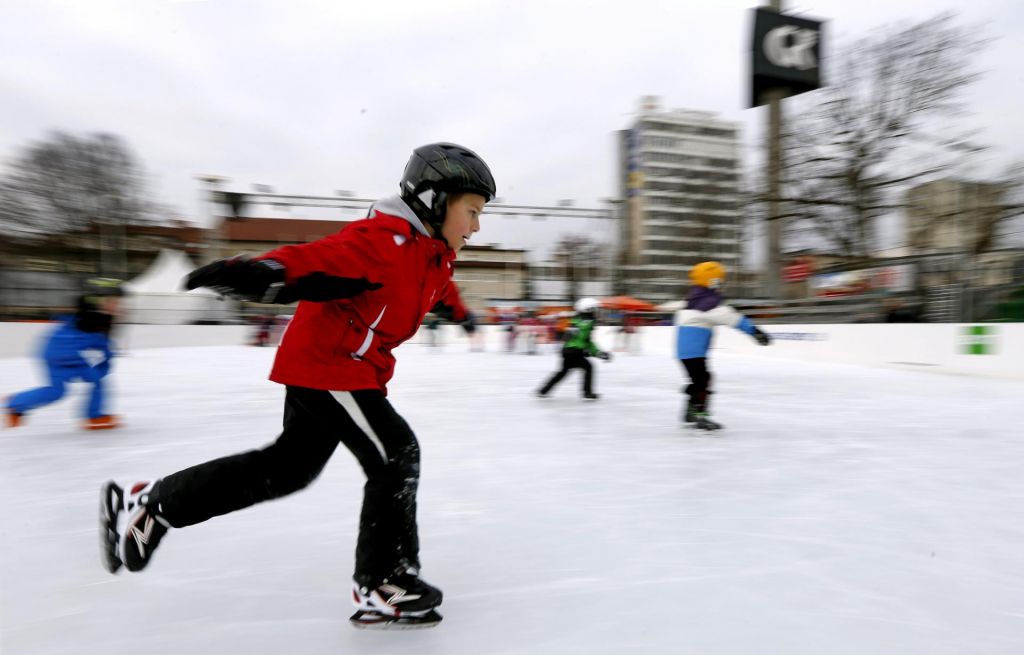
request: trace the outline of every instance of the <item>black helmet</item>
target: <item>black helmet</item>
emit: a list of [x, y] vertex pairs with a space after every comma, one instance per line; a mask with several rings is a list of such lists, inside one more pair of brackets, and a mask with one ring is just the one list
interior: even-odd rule
[[124, 295], [121, 280], [113, 278], [99, 277], [95, 277], [85, 280], [83, 286], [83, 297], [94, 304], [98, 303], [100, 298], [112, 296], [119, 297]]
[[470, 192], [482, 195], [489, 203], [494, 197], [497, 189], [489, 167], [477, 154], [467, 148], [451, 143], [434, 143], [415, 149], [404, 171], [400, 185], [400, 195], [420, 219], [437, 227], [443, 222], [448, 195], [454, 193]]
[[75, 320], [76, 326], [84, 332], [100, 332], [109, 333], [112, 327], [113, 317], [101, 306], [104, 297], [120, 297], [124, 295], [120, 281], [112, 278], [90, 278], [84, 282], [83, 294], [78, 298]]

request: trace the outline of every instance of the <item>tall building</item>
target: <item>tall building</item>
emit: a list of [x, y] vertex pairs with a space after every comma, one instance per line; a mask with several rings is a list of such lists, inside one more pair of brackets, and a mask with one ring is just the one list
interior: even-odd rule
[[681, 299], [688, 286], [687, 273], [694, 263], [711, 259], [721, 261], [728, 270], [737, 271], [741, 256], [739, 244], [740, 210], [738, 203], [739, 164], [739, 123], [718, 119], [714, 113], [689, 110], [661, 110], [656, 97], [644, 97], [634, 125], [619, 133], [621, 214], [618, 291], [656, 303]]

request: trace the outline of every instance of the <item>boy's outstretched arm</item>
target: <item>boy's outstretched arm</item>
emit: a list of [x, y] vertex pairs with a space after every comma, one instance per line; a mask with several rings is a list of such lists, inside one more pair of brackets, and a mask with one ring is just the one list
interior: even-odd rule
[[460, 324], [467, 334], [473, 334], [476, 330], [476, 316], [466, 308], [461, 298], [457, 285], [454, 281], [449, 280], [431, 311], [433, 313], [451, 322]]
[[358, 232], [353, 239], [337, 235], [304, 245], [282, 247], [254, 259], [238, 257], [215, 261], [195, 270], [186, 277], [185, 287], [190, 290], [204, 286], [240, 300], [267, 303], [287, 304], [302, 300], [320, 302], [349, 298], [364, 292], [379, 289], [382, 285], [368, 280], [363, 271], [382, 270], [381, 256], [371, 244], [361, 243]]
[[772, 340], [769, 334], [763, 331], [759, 328], [755, 326], [753, 334], [754, 339], [762, 346], [766, 346], [770, 344]]
[[759, 345], [766, 346], [771, 343], [771, 338], [769, 334], [763, 331], [745, 316], [744, 315], [735, 327], [753, 337]]

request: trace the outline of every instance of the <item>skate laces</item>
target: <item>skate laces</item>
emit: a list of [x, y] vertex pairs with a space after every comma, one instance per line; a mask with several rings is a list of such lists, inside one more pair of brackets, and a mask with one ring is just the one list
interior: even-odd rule
[[126, 515], [125, 519], [129, 520], [131, 516], [141, 511], [147, 514], [166, 528], [171, 528], [170, 524], [161, 515], [159, 503], [151, 503], [151, 494], [159, 480], [135, 482], [125, 489], [122, 502]]
[[145, 481], [133, 483], [125, 489], [122, 502], [124, 511], [118, 513], [117, 526], [118, 541], [117, 554], [128, 571], [140, 571], [148, 565], [153, 554], [171, 525], [161, 514], [158, 501], [153, 495], [154, 490], [159, 483], [159, 479], [152, 481]]

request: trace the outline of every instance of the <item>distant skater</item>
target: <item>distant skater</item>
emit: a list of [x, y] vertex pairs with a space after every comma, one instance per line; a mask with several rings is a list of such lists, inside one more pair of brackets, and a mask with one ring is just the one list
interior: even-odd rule
[[724, 299], [718, 290], [724, 281], [726, 273], [724, 266], [714, 260], [697, 264], [691, 270], [689, 275], [692, 285], [686, 301], [686, 306], [676, 314], [677, 336], [677, 356], [691, 382], [683, 389], [688, 398], [682, 417], [684, 423], [693, 423], [698, 429], [715, 430], [724, 426], [710, 419], [709, 402], [712, 376], [706, 363], [715, 325], [732, 327], [750, 335], [761, 345], [768, 345], [771, 341], [770, 336], [733, 308], [724, 303]]
[[541, 397], [547, 396], [555, 386], [559, 384], [572, 369], [583, 370], [582, 398], [595, 401], [600, 396], [593, 390], [594, 378], [593, 368], [588, 359], [591, 355], [610, 362], [611, 354], [597, 347], [592, 340], [592, 333], [596, 323], [596, 312], [599, 302], [592, 298], [582, 298], [575, 304], [576, 316], [572, 318], [564, 334], [564, 344], [562, 350], [562, 368], [550, 377], [537, 393]]
[[66, 393], [68, 384], [76, 381], [88, 383], [90, 387], [88, 399], [83, 412], [83, 427], [90, 430], [109, 429], [119, 427], [119, 419], [108, 412], [107, 405], [106, 379], [110, 372], [113, 356], [111, 330], [120, 310], [121, 289], [117, 281], [100, 278], [87, 282], [88, 290], [78, 299], [76, 314], [61, 317], [60, 323], [47, 337], [39, 357], [46, 368], [49, 385], [11, 395], [6, 402], [6, 425], [11, 428], [21, 426], [30, 412], [61, 399]]

